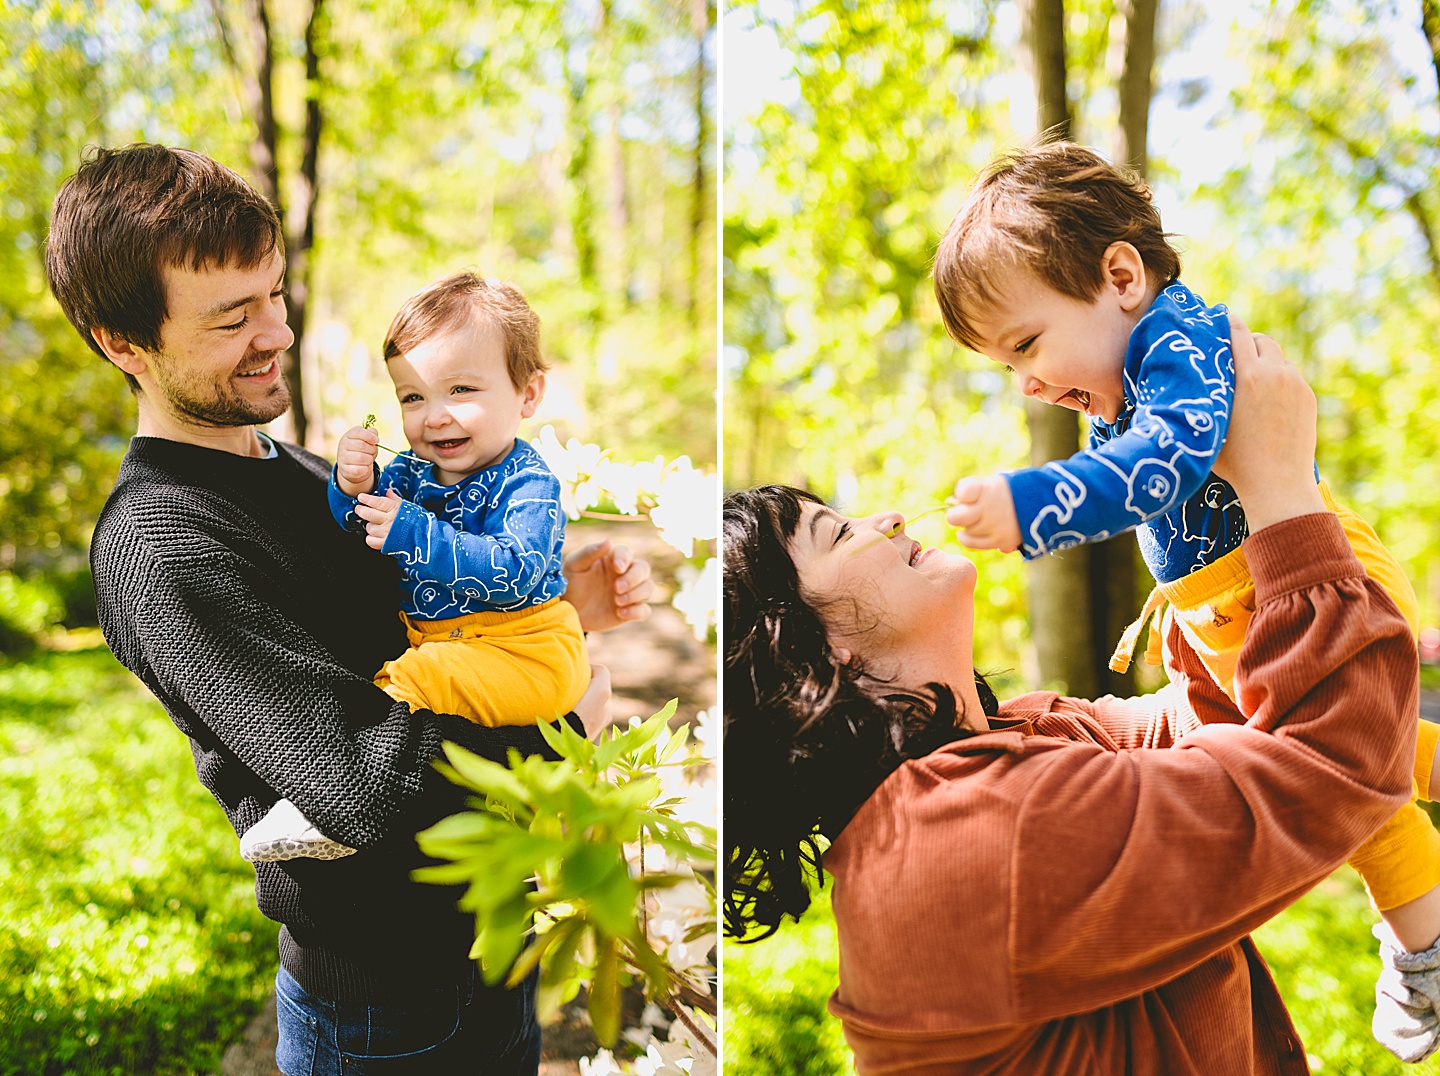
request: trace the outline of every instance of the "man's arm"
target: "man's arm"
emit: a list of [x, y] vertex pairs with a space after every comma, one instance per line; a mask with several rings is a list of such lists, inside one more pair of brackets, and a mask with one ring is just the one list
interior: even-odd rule
[[203, 748], [232, 754], [280, 797], [288, 798], [329, 836], [359, 849], [407, 829], [428, 803], [453, 807], [455, 793], [433, 766], [444, 741], [453, 741], [485, 757], [504, 763], [511, 748], [524, 754], [551, 753], [535, 727], [486, 728], [452, 715], [411, 710], [338, 661], [308, 630], [285, 614], [273, 580], [230, 550], [214, 545], [204, 551], [150, 560], [146, 572], [131, 583], [129, 622], [133, 645], [127, 659], [176, 720]]

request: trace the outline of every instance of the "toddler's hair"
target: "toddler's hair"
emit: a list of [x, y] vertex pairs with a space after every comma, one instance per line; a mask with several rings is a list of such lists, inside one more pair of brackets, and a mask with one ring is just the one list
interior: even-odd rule
[[1091, 302], [1102, 289], [1101, 261], [1110, 244], [1126, 241], [1138, 250], [1153, 282], [1165, 288], [1179, 277], [1180, 259], [1167, 238], [1147, 187], [1136, 176], [1114, 166], [1089, 148], [1067, 142], [1057, 142], [1004, 154], [991, 163], [975, 182], [967, 199], [940, 241], [933, 268], [934, 288], [946, 330], [958, 343], [976, 350], [979, 342], [974, 319], [996, 303], [1002, 275], [1018, 268], [1028, 270], [1059, 293]]
[[470, 271], [460, 271], [435, 282], [412, 295], [397, 312], [386, 334], [383, 351], [385, 361], [411, 350], [426, 340], [455, 330], [466, 324], [489, 324], [498, 328], [502, 334], [508, 373], [514, 388], [522, 391], [535, 374], [548, 369], [539, 346], [539, 319], [520, 291], [509, 283], [485, 279]]

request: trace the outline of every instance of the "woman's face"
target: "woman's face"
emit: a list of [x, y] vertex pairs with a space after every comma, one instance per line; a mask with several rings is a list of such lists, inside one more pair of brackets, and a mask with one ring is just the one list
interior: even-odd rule
[[963, 685], [970, 681], [971, 637], [976, 569], [966, 557], [924, 548], [900, 529], [904, 517], [896, 511], [862, 518], [843, 517], [824, 505], [803, 503], [799, 523], [789, 545], [804, 598], [818, 610], [833, 646], [851, 650], [880, 674], [907, 677], [903, 668], [923, 658], [925, 666], [914, 673], [933, 676], [935, 657], [949, 655], [955, 659], [955, 669], [940, 682]]

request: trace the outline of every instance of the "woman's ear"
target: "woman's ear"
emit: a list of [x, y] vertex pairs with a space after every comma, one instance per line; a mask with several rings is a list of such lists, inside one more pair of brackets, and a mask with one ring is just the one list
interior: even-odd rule
[[1117, 242], [1110, 245], [1103, 254], [1101, 268], [1104, 285], [1115, 290], [1122, 310], [1130, 313], [1146, 304], [1149, 289], [1145, 264], [1137, 249], [1129, 242]]

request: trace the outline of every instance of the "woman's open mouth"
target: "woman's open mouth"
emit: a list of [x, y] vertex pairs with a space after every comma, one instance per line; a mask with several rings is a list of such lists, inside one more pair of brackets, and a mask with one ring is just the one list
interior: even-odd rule
[[923, 547], [918, 542], [914, 542], [908, 558], [908, 565], [912, 567], [917, 563], [923, 551]]

